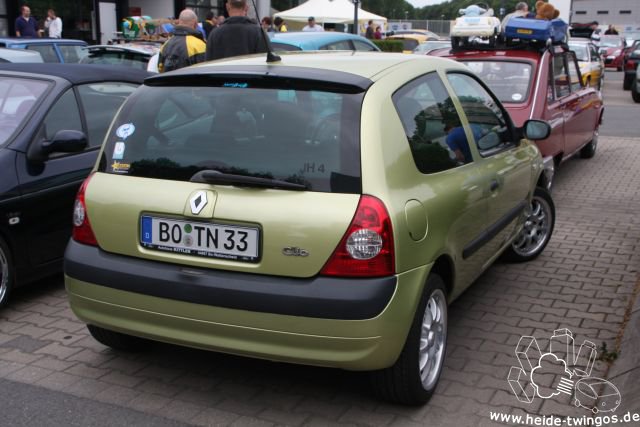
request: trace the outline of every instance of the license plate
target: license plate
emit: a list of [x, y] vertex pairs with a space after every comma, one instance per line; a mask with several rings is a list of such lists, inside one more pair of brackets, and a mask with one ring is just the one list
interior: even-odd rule
[[468, 17], [464, 19], [465, 23], [469, 25], [476, 25], [480, 24], [480, 18], [474, 17]]
[[254, 262], [259, 261], [259, 230], [256, 228], [168, 219], [142, 215], [141, 220], [141, 229], [140, 242], [143, 247], [156, 250], [196, 256]]
[[517, 32], [519, 34], [525, 34], [529, 35], [533, 34], [533, 30], [525, 29], [517, 29], [516, 33]]

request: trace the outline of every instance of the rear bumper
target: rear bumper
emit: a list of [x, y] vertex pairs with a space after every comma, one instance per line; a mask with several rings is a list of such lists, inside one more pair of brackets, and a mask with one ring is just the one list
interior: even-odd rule
[[404, 344], [428, 270], [427, 266], [389, 278], [377, 279], [336, 279], [330, 278], [290, 279], [211, 270], [199, 270], [105, 253], [99, 249], [71, 242], [65, 256], [65, 282], [73, 311], [84, 322], [128, 334], [185, 346], [282, 361], [357, 370], [381, 369], [394, 363]]

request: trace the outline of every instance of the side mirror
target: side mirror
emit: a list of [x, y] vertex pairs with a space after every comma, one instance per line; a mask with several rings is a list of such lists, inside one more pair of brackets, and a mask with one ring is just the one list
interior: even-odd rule
[[60, 153], [71, 153], [83, 151], [87, 146], [87, 138], [84, 132], [75, 130], [59, 130], [51, 140], [43, 140], [30, 146], [26, 157], [31, 161], [36, 162], [44, 162], [51, 153], [59, 152]]
[[524, 125], [524, 135], [527, 139], [532, 140], [542, 140], [548, 138], [551, 132], [551, 128], [549, 124], [545, 121], [532, 119], [533, 120], [527, 120]]

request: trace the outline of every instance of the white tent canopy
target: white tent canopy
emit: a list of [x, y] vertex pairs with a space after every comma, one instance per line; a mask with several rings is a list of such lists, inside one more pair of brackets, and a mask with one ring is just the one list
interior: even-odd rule
[[[323, 24], [327, 23], [346, 24], [353, 23], [354, 17], [354, 3], [349, 0], [309, 0], [304, 3], [294, 8], [274, 14], [274, 17], [279, 17], [286, 21], [293, 22], [307, 22], [308, 18], [312, 16], [316, 19], [316, 22]], [[363, 10], [358, 8], [358, 21], [361, 23], [371, 20], [379, 22], [387, 22], [386, 18]]]

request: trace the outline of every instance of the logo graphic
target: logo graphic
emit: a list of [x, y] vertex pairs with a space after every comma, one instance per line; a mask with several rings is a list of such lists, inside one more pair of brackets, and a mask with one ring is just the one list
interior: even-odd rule
[[190, 200], [190, 205], [192, 214], [197, 215], [200, 213], [207, 204], [208, 200], [207, 199], [207, 195], [205, 191], [199, 191], [194, 194]]
[[508, 382], [516, 398], [522, 403], [532, 403], [536, 397], [543, 399], [551, 399], [563, 394], [573, 396], [573, 402], [575, 406], [590, 410], [595, 414], [599, 412], [614, 412], [621, 403], [621, 396], [617, 388], [607, 380], [591, 377], [591, 373], [597, 356], [596, 346], [593, 342], [586, 340], [580, 345], [577, 354], [572, 333], [569, 329], [557, 329], [550, 338], [549, 352], [542, 353], [535, 337], [522, 335], [514, 351], [520, 365], [511, 367], [508, 376]]
[[114, 148], [112, 159], [117, 160], [122, 160], [124, 156], [125, 148], [125, 143], [123, 142], [116, 142]]
[[120, 125], [116, 131], [116, 135], [120, 138], [124, 140], [126, 140], [127, 137], [132, 135], [135, 131], [135, 125], [132, 124], [134, 123], [127, 123], [127, 124]]

